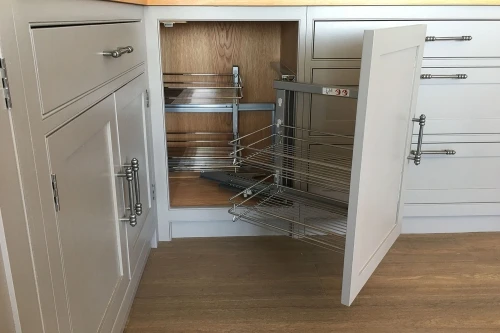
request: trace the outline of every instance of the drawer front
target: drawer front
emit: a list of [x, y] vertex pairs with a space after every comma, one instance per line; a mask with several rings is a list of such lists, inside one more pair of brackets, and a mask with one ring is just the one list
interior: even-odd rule
[[500, 68], [422, 68], [422, 74], [441, 75], [450, 75], [463, 74], [467, 75], [467, 79], [445, 79], [441, 78], [429, 79], [421, 79], [417, 107], [418, 114], [426, 114], [427, 120], [425, 127], [425, 134], [495, 134], [500, 133], [500, 80]]
[[[456, 151], [456, 155], [423, 155], [421, 164], [416, 166], [411, 162], [408, 172], [405, 201], [406, 203], [425, 204], [447, 203], [500, 202], [500, 143], [448, 143], [444, 144], [423, 144], [423, 150], [438, 150], [451, 149]], [[413, 149], [417, 148], [413, 145]]]
[[[405, 218], [432, 218], [434, 217], [444, 219], [447, 217], [452, 217], [444, 227], [437, 225], [442, 221], [430, 219], [433, 223], [431, 231], [426, 232], [465, 232], [488, 231], [497, 230], [499, 226], [498, 220], [500, 215], [500, 203], [453, 203], [449, 204], [405, 204], [403, 214]], [[471, 218], [472, 216], [485, 217], [490, 217], [494, 218], [494, 223], [488, 225], [488, 228], [481, 230], [474, 222]], [[425, 220], [415, 221], [413, 223], [420, 223]], [[466, 221], [462, 220], [460, 219], [466, 219]], [[457, 223], [462, 225], [456, 225]], [[453, 229], [458, 228], [458, 230]]]
[[500, 21], [314, 21], [314, 36], [313, 59], [344, 59], [361, 58], [362, 42], [364, 30], [371, 29], [376, 29], [416, 24], [427, 24], [427, 36], [443, 37], [460, 36], [473, 36], [471, 41], [430, 41], [425, 44], [424, 57], [446, 58], [451, 57], [500, 57], [500, 35], [491, 32], [500, 30]]
[[[466, 74], [468, 79], [421, 79], [417, 104], [417, 115], [424, 113], [427, 117], [424, 133], [425, 140], [431, 141], [431, 135], [482, 134], [500, 134], [500, 72], [500, 68], [423, 68], [421, 73], [436, 75], [443, 75]], [[319, 95], [312, 95], [310, 109], [310, 129], [319, 131], [332, 132], [345, 135], [354, 135], [356, 111], [356, 100], [335, 98]], [[357, 85], [359, 80], [359, 69], [353, 68], [334, 68], [330, 69], [312, 69], [312, 79], [314, 83], [334, 85]], [[418, 132], [418, 126], [414, 125], [414, 141]]]
[[[84, 96], [115, 77], [141, 63], [146, 59], [143, 44], [144, 36], [141, 22], [75, 26], [48, 28], [36, 28], [32, 30], [33, 37], [32, 41], [38, 76], [38, 83], [41, 96], [42, 113], [45, 114], [62, 107], [71, 101]], [[133, 46], [133, 52], [124, 54], [118, 58], [103, 55], [103, 51], [108, 51], [127, 46]]]
[[[327, 132], [345, 135], [353, 135], [355, 127], [357, 99], [338, 98], [327, 96], [311, 94], [310, 117], [310, 129], [317, 131]], [[340, 69], [313, 69], [312, 76], [313, 83], [330, 85], [355, 86], [359, 85], [359, 76], [360, 70], [356, 68]]]

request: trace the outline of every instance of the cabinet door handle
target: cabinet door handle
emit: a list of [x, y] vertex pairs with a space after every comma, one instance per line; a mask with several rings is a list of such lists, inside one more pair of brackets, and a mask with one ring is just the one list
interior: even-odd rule
[[421, 74], [420, 78], [423, 79], [467, 79], [469, 75], [465, 74], [458, 74], [444, 75], [426, 74]]
[[124, 173], [118, 174], [118, 177], [121, 177], [126, 179], [127, 183], [127, 187], [130, 207], [127, 209], [131, 212], [128, 218], [123, 218], [119, 220], [121, 221], [129, 222], [129, 224], [134, 228], [137, 224], [137, 217], [135, 213], [134, 206], [133, 184], [132, 183], [134, 179], [134, 176], [133, 171], [131, 167], [126, 167]]
[[439, 41], [470, 41], [472, 40], [472, 36], [457, 36], [445, 37], [427, 36], [425, 39], [426, 42]]
[[413, 118], [412, 121], [414, 122], [418, 122], [419, 124], [419, 131], [417, 145], [417, 149], [410, 152], [410, 157], [409, 155], [408, 159], [413, 160], [415, 165], [420, 165], [422, 152], [422, 144], [424, 131], [424, 127], [426, 122], [426, 118], [425, 114], [421, 114], [419, 118]]
[[131, 163], [131, 167], [134, 174], [134, 185], [136, 202], [134, 207], [135, 211], [138, 216], [142, 215], [142, 205], [140, 195], [140, 190], [139, 169], [139, 162], [137, 158], [132, 158]]
[[[423, 155], [427, 154], [428, 155], [455, 155], [457, 151], [449, 149], [445, 149], [443, 150], [421, 150], [420, 154]], [[414, 155], [416, 154], [416, 150], [411, 150], [411, 154]]]
[[105, 56], [109, 56], [113, 58], [118, 58], [127, 53], [132, 53], [134, 50], [132, 46], [128, 46], [126, 47], [120, 47], [115, 50], [111, 51], [105, 51], [102, 53], [104, 57]]

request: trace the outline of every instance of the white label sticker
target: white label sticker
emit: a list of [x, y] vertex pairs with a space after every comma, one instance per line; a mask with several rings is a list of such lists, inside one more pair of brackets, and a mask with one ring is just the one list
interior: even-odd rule
[[325, 95], [339, 96], [348, 97], [350, 96], [350, 90], [348, 89], [344, 89], [328, 87], [323, 87], [322, 89], [322, 93]]

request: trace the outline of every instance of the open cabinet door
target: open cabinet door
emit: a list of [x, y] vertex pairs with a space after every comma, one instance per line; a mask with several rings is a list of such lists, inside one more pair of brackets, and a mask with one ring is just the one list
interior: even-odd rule
[[402, 197], [405, 174], [408, 167], [412, 129], [420, 77], [420, 71], [426, 31], [426, 25], [416, 25], [403, 27], [365, 31], [364, 37], [354, 143], [350, 191], [342, 291], [342, 304], [350, 305], [401, 233], [403, 198]]

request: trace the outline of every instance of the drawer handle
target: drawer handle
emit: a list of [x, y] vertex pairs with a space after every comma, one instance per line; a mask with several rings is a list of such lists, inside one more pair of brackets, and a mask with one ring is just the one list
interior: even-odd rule
[[425, 39], [426, 42], [437, 41], [470, 41], [472, 40], [472, 36], [459, 36], [445, 37], [427, 36]]
[[133, 185], [132, 183], [134, 179], [134, 175], [133, 171], [131, 167], [126, 167], [125, 172], [117, 175], [119, 177], [125, 178], [127, 182], [127, 187], [130, 206], [128, 209], [130, 212], [130, 214], [128, 218], [121, 218], [120, 221], [129, 222], [129, 224], [134, 228], [137, 224], [137, 215], [135, 214], [134, 207], [134, 202]]
[[413, 160], [415, 165], [420, 165], [421, 161], [423, 136], [424, 132], [423, 132], [426, 121], [426, 117], [425, 114], [421, 114], [419, 118], [413, 118], [412, 121], [414, 122], [418, 122], [419, 126], [419, 131], [417, 145], [417, 149], [415, 150], [410, 151], [410, 155], [407, 159]]
[[128, 46], [126, 47], [119, 47], [118, 49], [111, 51], [105, 51], [103, 52], [103, 56], [109, 56], [114, 58], [118, 58], [122, 56], [123, 54], [132, 53], [134, 50], [132, 46]]
[[134, 174], [134, 185], [136, 202], [134, 207], [135, 211], [138, 216], [142, 215], [142, 205], [140, 196], [140, 192], [139, 171], [139, 162], [137, 158], [132, 158], [131, 163], [132, 170]]
[[[455, 155], [456, 153], [456, 151], [455, 150], [445, 149], [443, 150], [423, 150], [419, 153], [422, 155], [426, 154], [431, 155]], [[414, 155], [417, 153], [416, 150], [411, 150], [411, 154]]]
[[420, 78], [423, 79], [467, 79], [469, 75], [465, 74], [460, 74], [444, 75], [426, 74], [421, 74]]

